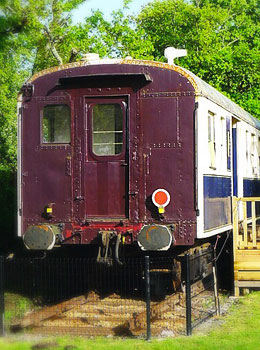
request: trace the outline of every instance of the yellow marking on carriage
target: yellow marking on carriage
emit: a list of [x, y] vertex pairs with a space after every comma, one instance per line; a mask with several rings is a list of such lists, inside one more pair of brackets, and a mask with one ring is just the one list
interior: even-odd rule
[[127, 59], [99, 59], [99, 60], [92, 62], [85, 61], [81, 61], [70, 63], [65, 64], [49, 68], [36, 73], [26, 82], [31, 83], [37, 79], [45, 75], [64, 70], [73, 68], [84, 67], [89, 65], [98, 64], [120, 64], [141, 65], [155, 67], [175, 71], [179, 73], [188, 79], [195, 90], [196, 95], [199, 90], [198, 86], [194, 78], [187, 72], [179, 66], [173, 65], [166, 63], [147, 60]]

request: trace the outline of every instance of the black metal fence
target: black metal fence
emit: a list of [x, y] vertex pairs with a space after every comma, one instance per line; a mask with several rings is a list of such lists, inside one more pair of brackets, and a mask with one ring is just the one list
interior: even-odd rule
[[90, 336], [142, 336], [148, 339], [152, 336], [174, 336], [178, 334], [185, 334], [190, 335], [194, 327], [208, 317], [216, 313], [219, 307], [216, 288], [214, 256], [212, 248], [203, 253], [195, 252], [192, 256], [186, 255], [175, 259], [167, 257], [153, 257], [133, 258], [124, 261], [123, 265], [106, 266], [98, 263], [93, 259], [83, 258], [50, 258], [40, 259], [24, 258], [0, 259], [0, 332], [31, 332], [39, 334], [59, 334], [63, 333]]

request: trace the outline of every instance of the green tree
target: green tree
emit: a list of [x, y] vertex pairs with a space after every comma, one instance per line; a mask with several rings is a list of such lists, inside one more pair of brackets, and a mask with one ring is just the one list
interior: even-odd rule
[[28, 0], [0, 0], [0, 202], [3, 208], [0, 214], [0, 224], [2, 237], [0, 249], [3, 250], [3, 245], [7, 246], [12, 238], [15, 231], [15, 220], [16, 210], [15, 197], [16, 143], [16, 131], [17, 119], [16, 115], [17, 101], [17, 95], [24, 81], [31, 75], [32, 71], [59, 64], [63, 59], [63, 52], [59, 52], [59, 44], [62, 40], [62, 36], [66, 35], [70, 21], [70, 12], [85, 0], [40, 0], [36, 1]]
[[164, 60], [163, 53], [166, 46], [173, 46], [179, 48], [187, 48], [188, 56], [175, 61], [189, 69], [206, 81], [217, 88], [254, 115], [260, 117], [260, 108], [258, 100], [260, 91], [260, 0], [195, 0], [191, 1], [179, 0], [168, 0], [160, 1], [156, 0], [147, 5], [141, 12], [138, 18], [138, 27], [143, 28], [154, 44], [154, 57], [159, 60]]
[[73, 55], [73, 53], [68, 53], [62, 46], [64, 40], [69, 30], [71, 23], [71, 11], [86, 0], [1, 0], [0, 1], [0, 96], [0, 167], [16, 169], [16, 101], [19, 90], [26, 78], [30, 76], [32, 72], [51, 66], [63, 63], [63, 60], [68, 61], [67, 55]]
[[129, 56], [139, 59], [152, 59], [153, 55], [152, 53], [154, 49], [151, 41], [149, 35], [147, 35], [144, 29], [136, 26], [136, 22], [134, 17], [127, 14], [128, 5], [131, 1], [124, 1], [124, 5], [122, 9], [112, 12], [111, 17], [112, 17], [111, 21], [105, 20], [102, 11], [94, 11], [91, 16], [86, 19], [86, 21], [82, 27], [83, 32], [89, 32], [89, 50], [99, 53], [101, 57], [107, 57], [114, 58], [118, 57], [122, 58]]

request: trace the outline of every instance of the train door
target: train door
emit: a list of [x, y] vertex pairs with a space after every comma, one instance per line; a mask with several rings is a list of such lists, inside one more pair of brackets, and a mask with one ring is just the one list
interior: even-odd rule
[[[237, 152], [237, 120], [234, 118], [232, 118], [232, 161], [233, 179], [233, 196], [238, 196], [238, 175]], [[227, 130], [230, 130], [230, 119], [227, 119]], [[228, 156], [228, 169], [230, 169], [230, 161]], [[230, 147], [230, 142], [228, 139], [228, 147]], [[228, 154], [231, 153], [231, 152], [228, 152]], [[227, 135], [228, 137], [230, 136], [228, 135]]]
[[117, 218], [122, 219], [128, 217], [128, 157], [127, 114], [127, 99], [119, 97], [101, 97], [97, 98], [87, 98], [86, 103], [86, 148], [87, 146], [85, 169], [85, 196], [86, 214], [87, 218], [101, 218], [112, 219]]

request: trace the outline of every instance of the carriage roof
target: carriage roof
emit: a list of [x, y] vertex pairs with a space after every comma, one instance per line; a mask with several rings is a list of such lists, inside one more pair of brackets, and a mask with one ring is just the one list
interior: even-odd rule
[[44, 70], [37, 73], [30, 78], [27, 83], [31, 83], [38, 78], [47, 74], [50, 74], [55, 72], [73, 68], [84, 67], [91, 65], [116, 64], [124, 64], [156, 67], [170, 70], [175, 71], [186, 77], [190, 81], [194, 88], [196, 96], [202, 96], [210, 100], [225, 109], [239, 119], [244, 121], [249, 124], [259, 129], [260, 129], [260, 121], [255, 118], [254, 117], [224, 95], [194, 74], [188, 70], [179, 66], [166, 63], [151, 61], [144, 60], [126, 59], [98, 59], [96, 60], [86, 61], [82, 61], [71, 63], [66, 64]]

